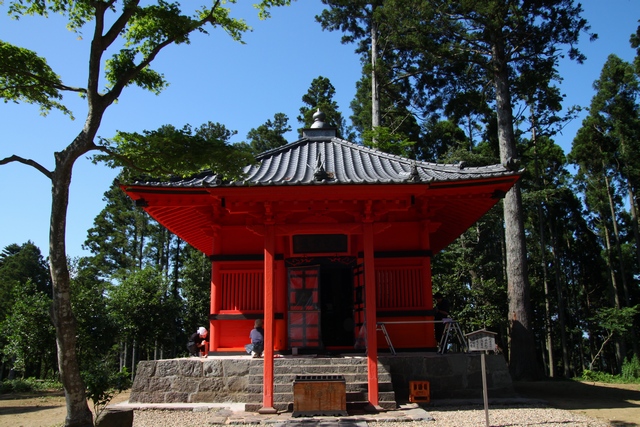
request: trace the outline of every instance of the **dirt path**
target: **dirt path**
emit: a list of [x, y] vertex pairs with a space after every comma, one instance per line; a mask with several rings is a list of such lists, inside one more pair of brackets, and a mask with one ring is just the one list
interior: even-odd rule
[[613, 384], [566, 381], [556, 380], [558, 381], [520, 382], [514, 384], [517, 393], [524, 397], [546, 401], [552, 407], [568, 410], [582, 414], [590, 417], [608, 421], [612, 426], [621, 427], [627, 427], [640, 426], [640, 384]]
[[[522, 397], [545, 401], [552, 407], [573, 411], [590, 417], [608, 421], [613, 427], [640, 427], [640, 385], [616, 385], [597, 383], [579, 383], [571, 381], [541, 381], [539, 382], [521, 382], [513, 384], [517, 393]], [[40, 395], [24, 394], [0, 395], [0, 427], [58, 427], [63, 424], [66, 413], [64, 397], [62, 393], [45, 393]], [[130, 394], [124, 393], [114, 397], [113, 404], [128, 400]]]
[[[66, 408], [64, 395], [61, 391], [52, 393], [28, 394], [0, 394], [0, 427], [57, 427], [63, 425], [66, 415]], [[116, 403], [128, 400], [129, 396], [129, 391], [118, 395], [111, 402]], [[89, 401], [89, 407], [92, 408], [92, 403]]]

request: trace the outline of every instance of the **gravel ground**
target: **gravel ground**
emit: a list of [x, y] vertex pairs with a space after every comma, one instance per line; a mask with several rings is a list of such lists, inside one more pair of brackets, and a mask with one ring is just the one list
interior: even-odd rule
[[[609, 423], [560, 409], [525, 406], [511, 407], [489, 407], [489, 422], [492, 427], [503, 426], [507, 427], [532, 426], [555, 427], [609, 427]], [[363, 422], [339, 423], [343, 426], [360, 426], [367, 425], [371, 427], [415, 427], [419, 426], [438, 427], [482, 427], [486, 425], [484, 408], [454, 407], [427, 408], [428, 414], [432, 416], [435, 421], [389, 422], [371, 422], [367, 424]], [[204, 412], [154, 410], [135, 410], [133, 427], [198, 427], [216, 425], [216, 410]], [[290, 420], [296, 424], [302, 424], [313, 425], [318, 423]], [[336, 418], [336, 422], [320, 423], [324, 425], [339, 425]]]
[[[552, 408], [528, 407], [489, 408], [489, 421], [491, 426], [507, 426], [511, 427], [526, 426], [563, 427], [608, 427], [608, 423], [564, 410]], [[434, 418], [433, 422], [422, 422], [402, 423], [405, 427], [409, 425], [414, 426], [445, 427], [481, 427], [486, 425], [485, 412], [483, 408], [476, 409], [462, 408], [437, 408], [437, 410], [428, 410], [429, 414]], [[382, 423], [375, 423], [377, 427], [382, 427]], [[391, 427], [388, 423], [384, 425]]]

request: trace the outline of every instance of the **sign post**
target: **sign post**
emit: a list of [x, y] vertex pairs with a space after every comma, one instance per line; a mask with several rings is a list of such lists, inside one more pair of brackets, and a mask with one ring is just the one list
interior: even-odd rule
[[486, 376], [486, 365], [485, 356], [486, 352], [495, 350], [495, 337], [496, 333], [484, 329], [466, 334], [469, 351], [481, 351], [481, 367], [482, 373], [483, 395], [485, 415], [486, 427], [490, 427], [488, 408], [488, 394]]

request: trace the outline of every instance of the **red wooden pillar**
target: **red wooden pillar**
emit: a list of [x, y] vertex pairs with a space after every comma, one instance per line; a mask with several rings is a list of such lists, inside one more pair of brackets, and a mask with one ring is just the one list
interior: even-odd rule
[[274, 363], [273, 359], [274, 353], [274, 304], [275, 272], [275, 228], [273, 223], [265, 224], [264, 261], [264, 332], [265, 330], [264, 343], [263, 380], [263, 406], [258, 412], [262, 414], [272, 414], [277, 412], [273, 406], [274, 380]]
[[377, 330], [375, 273], [373, 231], [373, 226], [372, 222], [365, 222], [363, 225], [363, 240], [364, 264], [365, 286], [365, 303], [367, 343], [367, 353], [368, 391], [369, 403], [378, 410], [382, 410], [379, 406], [378, 367]]
[[[219, 314], [221, 307], [221, 299], [222, 287], [219, 261], [212, 261], [211, 266], [211, 291], [210, 314]], [[217, 320], [210, 320], [209, 351], [217, 351], [219, 346], [220, 331], [218, 327], [219, 321]], [[217, 226], [214, 230], [212, 255], [217, 255], [221, 253], [221, 241]]]

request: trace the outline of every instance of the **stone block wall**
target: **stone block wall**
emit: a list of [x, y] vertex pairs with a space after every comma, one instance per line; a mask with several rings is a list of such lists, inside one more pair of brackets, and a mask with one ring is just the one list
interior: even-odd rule
[[232, 359], [202, 359], [191, 358], [187, 359], [175, 359], [139, 362], [134, 382], [130, 396], [130, 403], [169, 403], [224, 402], [243, 402], [248, 384], [248, 375], [252, 360]]
[[[250, 384], [251, 367], [262, 369], [262, 359], [230, 358], [209, 358], [205, 359], [189, 358], [139, 362], [130, 397], [131, 403], [161, 403], [232, 402], [245, 403], [248, 396], [252, 393], [256, 394], [255, 385]], [[482, 399], [482, 375], [480, 353], [462, 353], [442, 355], [433, 353], [421, 354], [399, 354], [397, 355], [379, 355], [378, 362], [388, 366], [397, 401], [407, 400], [409, 393], [409, 381], [429, 381], [431, 399]], [[486, 355], [488, 397], [514, 397], [515, 393], [505, 359], [502, 355]], [[278, 359], [274, 362], [286, 372], [288, 364], [295, 365], [301, 363], [300, 359]], [[346, 359], [337, 358], [331, 362], [344, 363]], [[338, 374], [333, 367], [331, 373]], [[311, 373], [307, 367], [306, 373]]]
[[[430, 354], [424, 356], [419, 356], [408, 354], [399, 354], [395, 356], [379, 356], [379, 362], [389, 366], [396, 395], [399, 400], [408, 398], [409, 390], [409, 381], [429, 381], [431, 399], [459, 399], [482, 398], [482, 381], [481, 358], [479, 353], [458, 353], [446, 355]], [[491, 354], [486, 356], [487, 387], [489, 397], [511, 397], [515, 395], [512, 382], [505, 359], [502, 355]]]

